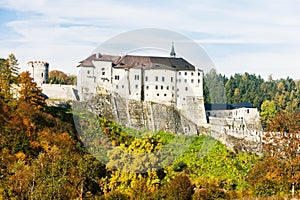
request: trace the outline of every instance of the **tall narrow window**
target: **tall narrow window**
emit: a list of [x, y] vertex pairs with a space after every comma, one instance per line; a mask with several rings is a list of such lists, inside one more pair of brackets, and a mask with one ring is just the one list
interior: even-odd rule
[[146, 76], [145, 79], [145, 81], [148, 81], [148, 76]]
[[175, 78], [171, 77], [171, 82], [173, 82], [173, 79]]
[[162, 82], [166, 81], [165, 80], [165, 77], [163, 75], [162, 77]]
[[158, 76], [156, 76], [155, 79], [155, 81], [158, 81]]
[[135, 75], [135, 80], [139, 80], [139, 75]]
[[41, 73], [41, 77], [43, 77], [43, 73]]
[[119, 78], [119, 75], [115, 75], [115, 80], [119, 80], [120, 76]]

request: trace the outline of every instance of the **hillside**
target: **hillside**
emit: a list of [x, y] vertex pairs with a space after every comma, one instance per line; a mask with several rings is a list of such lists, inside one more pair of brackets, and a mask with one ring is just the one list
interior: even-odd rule
[[[279, 133], [274, 136], [270, 134], [266, 136], [272, 143], [264, 145], [265, 155], [261, 157], [246, 153], [228, 151], [224, 145], [201, 132], [199, 136], [185, 135], [163, 132], [140, 131], [122, 126], [111, 120], [98, 116], [86, 111], [78, 111], [47, 106], [40, 90], [30, 77], [28, 72], [24, 72], [18, 75], [17, 62], [14, 56], [10, 54], [9, 58], [0, 60], [0, 160], [0, 199], [218, 199], [230, 199], [277, 196], [286, 197], [291, 194], [291, 190], [300, 191], [300, 162], [298, 148], [300, 144], [298, 137], [300, 124], [300, 113], [295, 109], [288, 112], [275, 105], [277, 110], [269, 110], [266, 120], [267, 130]], [[19, 85], [20, 89], [14, 91], [14, 85]]]

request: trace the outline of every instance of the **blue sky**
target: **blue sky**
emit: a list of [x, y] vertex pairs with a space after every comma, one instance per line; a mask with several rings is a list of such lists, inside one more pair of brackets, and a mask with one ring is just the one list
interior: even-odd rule
[[289, 76], [296, 79], [300, 79], [300, 69], [299, 65], [300, 53], [300, 2], [295, 0], [288, 0], [284, 1], [278, 0], [254, 0], [250, 1], [238, 0], [217, 0], [155, 1], [118, 1], [112, 0], [108, 1], [94, 0], [81, 1], [76, 0], [0, 0], [0, 57], [6, 57], [11, 52], [16, 55], [23, 70], [27, 70], [26, 63], [31, 60], [44, 60], [49, 62], [51, 69], [58, 69], [70, 73], [75, 73], [78, 62], [90, 55], [92, 51], [108, 39], [121, 33], [137, 29], [152, 28], [172, 30], [186, 36], [201, 46], [212, 60], [217, 71], [228, 76], [233, 74], [246, 72], [259, 74], [266, 79], [271, 73], [274, 78], [285, 78]]

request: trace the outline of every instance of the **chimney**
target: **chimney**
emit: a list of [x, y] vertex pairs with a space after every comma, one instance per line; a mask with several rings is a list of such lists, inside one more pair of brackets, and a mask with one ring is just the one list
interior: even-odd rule
[[101, 54], [100, 53], [96, 53], [96, 59], [99, 59]]

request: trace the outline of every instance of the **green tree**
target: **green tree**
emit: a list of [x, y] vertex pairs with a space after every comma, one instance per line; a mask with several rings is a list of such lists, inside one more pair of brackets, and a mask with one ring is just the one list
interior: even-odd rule
[[263, 126], [267, 126], [270, 122], [270, 119], [275, 117], [275, 116], [277, 112], [276, 104], [274, 100], [272, 101], [266, 100], [266, 102], [265, 100], [261, 106], [261, 110], [260, 114]]
[[226, 97], [224, 83], [226, 80], [225, 76], [220, 75], [222, 74], [217, 74], [216, 70], [215, 69], [211, 69], [204, 77], [204, 87], [205, 85], [204, 95], [207, 102], [208, 103], [226, 103]]

